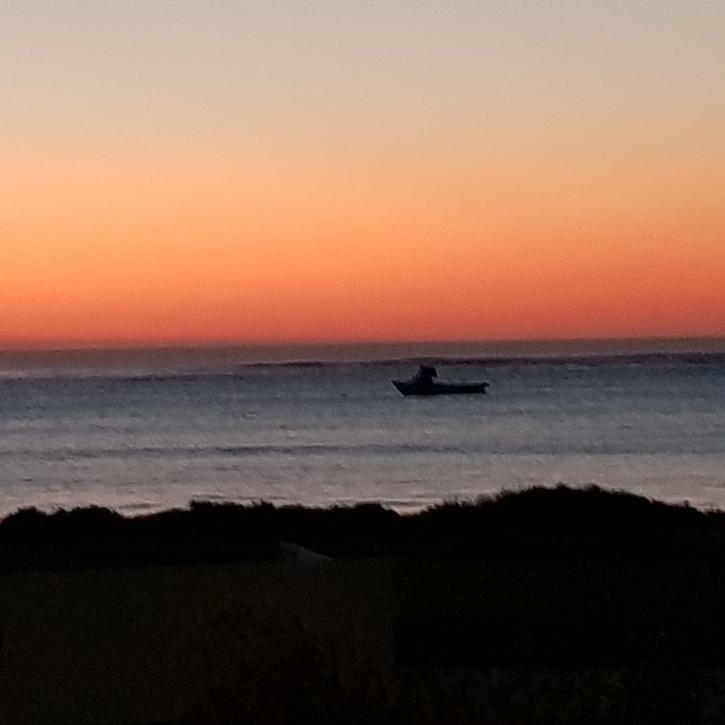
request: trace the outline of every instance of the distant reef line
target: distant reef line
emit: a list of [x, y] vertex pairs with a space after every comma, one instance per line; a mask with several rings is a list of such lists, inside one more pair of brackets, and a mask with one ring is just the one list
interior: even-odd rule
[[239, 363], [239, 368], [278, 367], [306, 368], [355, 366], [366, 367], [386, 365], [414, 364], [423, 360], [452, 365], [486, 365], [497, 366], [517, 364], [524, 365], [565, 364], [576, 364], [580, 363], [594, 365], [604, 363], [660, 363], [676, 361], [691, 364], [707, 364], [725, 362], [725, 352], [717, 351], [668, 351], [630, 352], [585, 351], [566, 353], [533, 352], [526, 354], [517, 354], [457, 355], [424, 351], [414, 356], [385, 357], [361, 360], [301, 360]]
[[0, 520], [0, 571], [73, 567], [154, 564], [183, 564], [241, 560], [280, 559], [289, 543], [331, 558], [448, 557], [462, 558], [505, 557], [648, 555], [689, 555], [725, 557], [725, 511], [660, 502], [630, 492], [597, 487], [573, 488], [561, 485], [554, 488], [534, 487], [518, 491], [505, 491], [471, 500], [445, 502], [415, 513], [401, 513], [376, 503], [315, 508], [293, 505], [277, 506], [263, 501], [251, 504], [192, 501], [188, 509], [173, 509], [147, 515], [125, 516], [109, 508], [91, 507], [45, 512], [32, 508], [23, 508]]

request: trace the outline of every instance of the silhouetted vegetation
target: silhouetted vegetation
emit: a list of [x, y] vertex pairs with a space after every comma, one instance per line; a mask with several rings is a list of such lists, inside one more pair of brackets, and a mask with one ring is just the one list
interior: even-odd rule
[[220, 625], [219, 636], [238, 645], [239, 655], [229, 668], [209, 663], [210, 697], [199, 722], [293, 722], [301, 716], [317, 722], [434, 723], [444, 722], [575, 723], [722, 723], [725, 683], [717, 679], [725, 657], [725, 513], [652, 501], [630, 493], [597, 488], [573, 489], [561, 486], [502, 493], [472, 501], [452, 501], [407, 516], [374, 504], [325, 509], [192, 502], [189, 508], [130, 518], [100, 507], [46, 513], [23, 508], [0, 523], [0, 568], [5, 571], [284, 559], [286, 541], [337, 559], [385, 559], [392, 569], [391, 603], [395, 672], [384, 674], [365, 668], [343, 677], [339, 668], [349, 641], [323, 652], [308, 637], [303, 623], [273, 623], [241, 611]]
[[[33, 509], [22, 509], [0, 522], [0, 551], [2, 568], [63, 566], [66, 553], [71, 566], [81, 564], [84, 555], [95, 564], [178, 562], [278, 557], [277, 542], [295, 542], [332, 557], [453, 556], [459, 559], [484, 556], [542, 555], [687, 554], [725, 554], [725, 513], [652, 501], [632, 493], [595, 488], [575, 489], [561, 486], [502, 493], [469, 501], [451, 501], [415, 514], [403, 515], [375, 503], [333, 508], [277, 507], [265, 502], [247, 505], [192, 501], [188, 510], [172, 510], [145, 516], [125, 517], [108, 509], [92, 507], [46, 513]], [[43, 554], [33, 558], [33, 550]]]

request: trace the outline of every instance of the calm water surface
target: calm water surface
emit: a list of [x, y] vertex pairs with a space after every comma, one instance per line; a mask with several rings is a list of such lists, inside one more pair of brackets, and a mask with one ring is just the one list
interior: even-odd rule
[[441, 378], [464, 381], [490, 380], [490, 395], [405, 400], [392, 386], [389, 379], [410, 376], [417, 360], [374, 362], [380, 350], [366, 351], [359, 362], [334, 360], [345, 355], [323, 351], [327, 361], [310, 364], [256, 364], [253, 358], [271, 354], [227, 349], [222, 352], [179, 351], [122, 353], [16, 354], [0, 356], [0, 514], [31, 505], [47, 509], [92, 504], [111, 506], [127, 513], [187, 505], [190, 499], [250, 501], [319, 505], [375, 500], [405, 510], [449, 499], [538, 484], [599, 485], [627, 489], [657, 498], [725, 508], [725, 355], [710, 351], [706, 354], [603, 354], [603, 350], [560, 351], [506, 355], [506, 349], [476, 358], [474, 350], [417, 350], [436, 357]]

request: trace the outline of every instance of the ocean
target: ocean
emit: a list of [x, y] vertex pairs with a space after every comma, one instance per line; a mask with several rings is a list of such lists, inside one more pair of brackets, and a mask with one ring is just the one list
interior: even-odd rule
[[[631, 491], [662, 500], [725, 508], [725, 340], [655, 341], [284, 347], [230, 347], [187, 349], [0, 351], [0, 515], [31, 506], [46, 510], [91, 505], [109, 506], [127, 515], [188, 506], [191, 500], [250, 502], [320, 506], [375, 501], [404, 512], [437, 503], [537, 485], [599, 486]], [[389, 381], [413, 375], [419, 362], [434, 362], [442, 380], [491, 382], [489, 395], [404, 399]]]

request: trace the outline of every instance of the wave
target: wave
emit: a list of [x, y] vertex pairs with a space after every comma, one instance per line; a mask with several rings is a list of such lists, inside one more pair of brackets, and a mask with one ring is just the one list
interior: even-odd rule
[[27, 456], [47, 460], [65, 460], [71, 458], [91, 459], [106, 458], [167, 457], [197, 457], [283, 455], [352, 454], [356, 453], [371, 454], [391, 453], [398, 454], [442, 454], [451, 453], [455, 454], [464, 452], [459, 446], [449, 445], [426, 445], [405, 443], [403, 444], [367, 444], [361, 445], [339, 444], [288, 444], [213, 446], [132, 446], [120, 448], [57, 448], [40, 450], [34, 449], [13, 449], [0, 452], [0, 458]]

